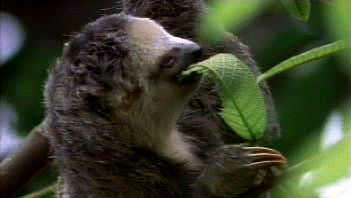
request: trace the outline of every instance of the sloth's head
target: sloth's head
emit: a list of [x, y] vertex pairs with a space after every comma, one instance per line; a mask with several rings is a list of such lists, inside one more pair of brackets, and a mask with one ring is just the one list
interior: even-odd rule
[[196, 77], [187, 81], [180, 82], [178, 79], [179, 75], [182, 71], [186, 70], [188, 66], [198, 61], [201, 56], [201, 48], [194, 42], [170, 35], [158, 24], [152, 20], [145, 18], [140, 18], [122, 14], [118, 14], [101, 18], [94, 22], [87, 25], [80, 34], [74, 37], [67, 45], [64, 52], [64, 58], [62, 64], [66, 74], [62, 77], [66, 79], [65, 84], [69, 84], [69, 89], [76, 99], [86, 102], [90, 102], [115, 109], [120, 113], [132, 110], [137, 112], [142, 111], [148, 106], [153, 106], [149, 108], [162, 108], [163, 113], [171, 112], [185, 103], [187, 98], [192, 92], [196, 86], [198, 80]]
[[184, 38], [195, 38], [196, 29], [193, 28], [198, 26], [197, 25], [199, 15], [205, 10], [205, 3], [201, 0], [140, 0], [123, 0], [123, 11], [126, 13], [134, 16], [150, 18], [157, 21], [168, 31], [172, 34]]

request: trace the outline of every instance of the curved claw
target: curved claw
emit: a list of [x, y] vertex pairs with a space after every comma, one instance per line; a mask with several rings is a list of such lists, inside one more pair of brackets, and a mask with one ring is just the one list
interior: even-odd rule
[[257, 154], [248, 154], [248, 157], [253, 158], [251, 159], [255, 162], [258, 161], [275, 160], [287, 161], [287, 159], [283, 156], [279, 154], [263, 153], [259, 153]]
[[274, 166], [285, 166], [287, 162], [286, 160], [272, 160], [268, 161], [263, 161], [255, 162], [245, 165], [244, 166], [256, 169], [260, 169], [267, 168]]
[[246, 155], [253, 161], [251, 163], [244, 165], [247, 167], [258, 169], [263, 168], [269, 168], [273, 166], [286, 166], [287, 164], [287, 159], [282, 155], [278, 152], [272, 149], [267, 148], [263, 147], [245, 147], [243, 148], [250, 153]]
[[280, 153], [272, 149], [267, 148], [263, 147], [244, 147], [242, 148], [250, 152], [255, 153], [269, 153], [282, 155]]

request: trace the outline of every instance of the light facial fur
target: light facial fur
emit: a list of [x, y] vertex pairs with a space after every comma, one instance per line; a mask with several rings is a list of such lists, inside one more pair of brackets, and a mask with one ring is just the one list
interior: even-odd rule
[[[177, 158], [182, 160], [193, 161], [189, 147], [184, 141], [182, 135], [177, 132], [175, 128], [177, 120], [182, 109], [191, 93], [195, 88], [197, 83], [185, 84], [179, 85], [175, 79], [181, 70], [182, 65], [175, 63], [174, 68], [162, 68], [162, 58], [173, 50], [182, 50], [186, 48], [200, 48], [194, 42], [170, 35], [158, 23], [146, 18], [140, 18], [129, 16], [126, 30], [129, 40], [128, 44], [130, 49], [129, 58], [133, 67], [137, 67], [139, 82], [143, 91], [138, 100], [131, 108], [122, 115], [129, 119], [134, 131], [138, 131], [137, 137], [132, 137], [141, 145], [146, 145], [158, 152], [168, 157]], [[116, 106], [116, 115], [120, 114], [119, 110]], [[115, 93], [117, 98], [119, 93]]]

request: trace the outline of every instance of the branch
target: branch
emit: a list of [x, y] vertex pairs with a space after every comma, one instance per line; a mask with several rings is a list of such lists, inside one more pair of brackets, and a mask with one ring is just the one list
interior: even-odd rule
[[33, 129], [18, 151], [12, 155], [3, 160], [0, 165], [0, 197], [11, 197], [32, 178], [32, 176], [47, 165], [49, 161], [48, 158], [50, 150], [48, 140], [44, 135], [46, 122], [45, 123], [45, 119], [41, 124]]
[[57, 190], [57, 186], [58, 186], [57, 182], [54, 183], [38, 191], [22, 197], [20, 198], [38, 198], [47, 196], [53, 193]]

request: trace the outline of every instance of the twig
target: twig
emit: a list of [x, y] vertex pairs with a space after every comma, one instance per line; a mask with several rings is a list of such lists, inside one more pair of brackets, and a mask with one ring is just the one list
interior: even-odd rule
[[47, 138], [43, 134], [45, 131], [45, 127], [46, 123], [45, 120], [43, 122], [32, 130], [27, 138], [16, 153], [8, 157], [1, 162], [0, 167], [0, 197], [11, 197], [33, 177], [36, 173], [47, 165], [49, 161], [48, 158], [50, 150]]
[[21, 197], [22, 198], [38, 198], [43, 197], [47, 195], [56, 191], [57, 189], [57, 184], [56, 182], [52, 184], [51, 185], [44, 188], [40, 190], [25, 196]]

